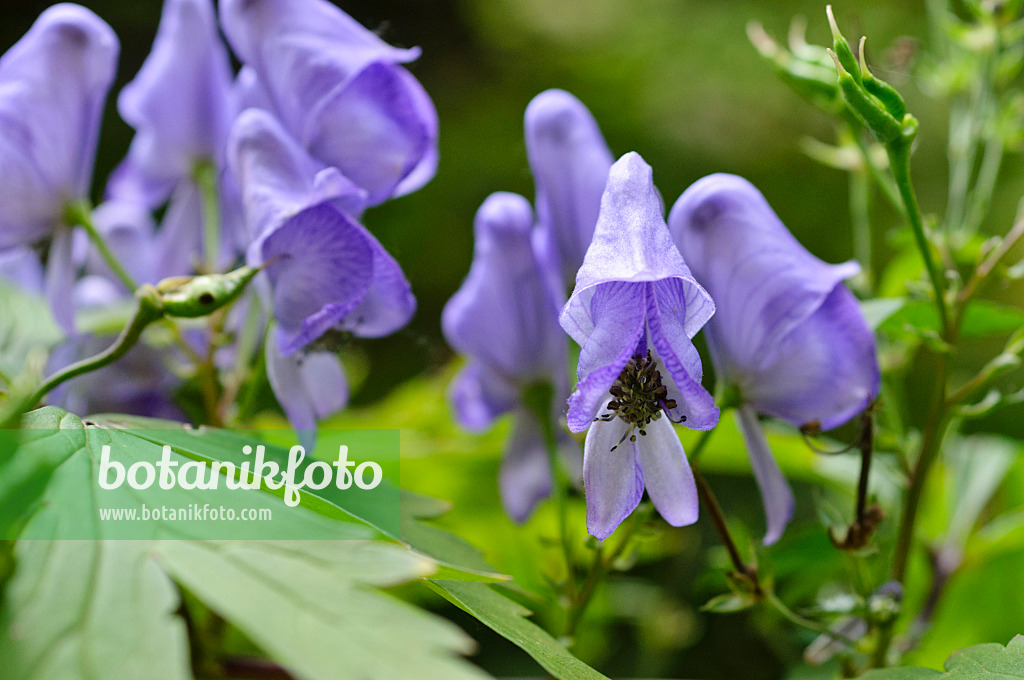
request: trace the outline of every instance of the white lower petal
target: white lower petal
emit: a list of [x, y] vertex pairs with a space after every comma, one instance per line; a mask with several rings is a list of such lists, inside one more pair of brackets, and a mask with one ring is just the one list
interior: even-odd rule
[[662, 418], [645, 427], [647, 435], [638, 437], [637, 446], [644, 480], [649, 495], [657, 510], [668, 523], [674, 526], [683, 526], [692, 524], [697, 520], [699, 507], [696, 485], [682, 445], [674, 429], [666, 418]]

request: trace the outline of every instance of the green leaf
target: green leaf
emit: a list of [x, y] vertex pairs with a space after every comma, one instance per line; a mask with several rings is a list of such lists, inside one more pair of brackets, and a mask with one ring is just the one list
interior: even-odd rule
[[732, 613], [742, 611], [751, 607], [758, 603], [758, 599], [751, 593], [724, 593], [713, 598], [704, 604], [701, 608], [702, 611], [707, 611], [717, 613]]
[[496, 588], [487, 584], [459, 581], [428, 580], [428, 584], [443, 597], [479, 620], [490, 628], [528, 653], [547, 671], [560, 680], [608, 680], [605, 676], [577, 659], [561, 644], [549, 634], [527, 618], [531, 612], [498, 592]]
[[945, 663], [945, 673], [936, 670], [917, 667], [872, 670], [860, 677], [864, 680], [1024, 680], [1024, 636], [1018, 635], [1006, 647], [993, 643], [974, 646], [954, 652]]
[[[386, 479], [381, 482], [381, 489], [393, 491], [400, 504], [400, 530], [396, 531], [380, 508], [362, 501], [363, 496], [356, 494], [339, 494], [331, 485], [322, 490], [305, 490], [312, 497], [307, 505], [312, 510], [328, 517], [346, 516], [357, 519], [439, 563], [445, 569], [444, 578], [490, 581], [509, 580], [487, 563], [481, 552], [458, 536], [422, 521], [443, 515], [450, 507], [444, 502], [395, 488]], [[233, 460], [239, 458], [242, 445], [251, 443], [251, 437], [223, 429], [203, 438], [201, 444], [178, 423], [141, 417], [100, 415], [92, 417], [95, 421], [120, 429], [130, 429], [132, 433], [161, 445], [168, 444], [176, 451], [195, 460]], [[273, 448], [268, 446], [268, 455]]]
[[63, 335], [49, 311], [48, 305], [39, 297], [20, 290], [0, 280], [0, 374], [8, 379], [12, 379], [21, 374], [27, 360], [32, 352], [41, 349], [48, 351], [62, 341]]
[[[1024, 326], [1024, 310], [988, 301], [974, 301], [966, 310], [960, 331], [960, 336], [966, 339], [1008, 334]], [[903, 337], [923, 333], [936, 333], [940, 331], [938, 316], [933, 304], [925, 301], [914, 301], [904, 305], [883, 320], [877, 329], [893, 337]]]
[[[188, 638], [183, 620], [176, 615], [181, 602], [175, 582], [180, 583], [245, 634], [297, 678], [304, 680], [334, 680], [339, 677], [391, 678], [430, 677], [476, 680], [487, 676], [455, 655], [466, 652], [473, 643], [453, 625], [374, 590], [413, 580], [432, 572], [435, 563], [392, 543], [356, 541], [193, 541], [194, 524], [153, 521], [151, 541], [61, 540], [83, 534], [82, 525], [92, 525], [93, 534], [102, 538], [112, 533], [98, 517], [96, 497], [78, 491], [91, 486], [103, 444], [115, 443], [151, 460], [159, 457], [160, 445], [126, 433], [85, 424], [67, 434], [59, 426], [71, 416], [63, 415], [46, 430], [34, 431], [51, 460], [60, 460], [16, 547], [18, 569], [8, 585], [0, 614], [0, 665], [5, 680], [138, 680], [190, 680]], [[338, 538], [338, 526], [313, 512], [303, 511], [290, 519], [307, 537]], [[168, 505], [186, 505], [194, 493], [178, 488], [166, 492]], [[354, 538], [371, 531], [353, 523], [340, 529]], [[62, 412], [50, 408], [45, 415], [51, 419]], [[131, 491], [120, 488], [125, 500], [130, 503]], [[253, 504], [266, 495], [253, 494]], [[173, 535], [181, 540], [159, 540]]]

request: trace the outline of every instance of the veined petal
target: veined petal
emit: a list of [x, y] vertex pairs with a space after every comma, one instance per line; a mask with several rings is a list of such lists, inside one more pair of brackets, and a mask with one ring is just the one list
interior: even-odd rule
[[272, 332], [267, 334], [266, 356], [268, 376], [271, 386], [289, 421], [304, 440], [302, 444], [308, 448], [312, 447], [311, 439], [318, 420], [341, 410], [346, 405], [348, 397], [348, 385], [341, 363], [336, 355], [324, 352], [299, 353], [284, 357], [280, 352], [276, 340], [277, 333]]
[[471, 361], [456, 377], [451, 386], [449, 396], [459, 423], [472, 431], [482, 431], [491, 425], [496, 418], [512, 409], [519, 402], [518, 387], [479, 361]]
[[860, 268], [854, 261], [834, 266], [823, 262], [809, 253], [788, 231], [756, 188], [738, 176], [716, 174], [698, 181], [681, 196], [670, 213], [669, 224], [673, 236], [697, 277], [715, 299], [719, 312], [712, 323], [716, 358], [721, 357], [726, 378], [744, 386], [742, 376], [761, 367], [779, 340], [811, 315], [842, 280], [856, 274]]
[[595, 422], [588, 431], [584, 447], [584, 464], [583, 469], [587, 511], [587, 529], [590, 534], [601, 540], [611, 535], [618, 526], [638, 505], [643, 495], [644, 487], [644, 475], [640, 466], [636, 443], [621, 440], [628, 427], [621, 419], [616, 418], [608, 422]]
[[362, 303], [368, 292], [373, 278], [373, 247], [365, 230], [339, 210], [327, 204], [320, 204], [301, 211], [253, 245], [254, 256], [249, 259], [252, 265], [270, 263], [265, 271], [272, 287], [274, 315], [280, 326], [280, 351], [285, 356], [308, 344], [339, 323]]
[[511, 381], [522, 383], [548, 376], [554, 371], [565, 372], [565, 339], [557, 323], [557, 306], [532, 244], [533, 212], [527, 200], [517, 194], [495, 193], [488, 197], [477, 212], [474, 225], [475, 241], [474, 258], [467, 278], [446, 305], [442, 317], [442, 325], [446, 338], [453, 347], [478, 359]]
[[45, 237], [61, 223], [66, 203], [87, 196], [104, 102], [116, 68], [119, 44], [111, 28], [92, 12], [75, 4], [58, 4], [44, 11], [29, 31], [0, 58], [0, 175], [4, 178], [0, 186], [0, 249], [28, 244]]
[[699, 503], [694, 477], [679, 438], [667, 419], [662, 418], [649, 424], [646, 429], [647, 434], [639, 437], [635, 443], [646, 489], [659, 514], [672, 526], [683, 526], [693, 524], [698, 519]]
[[[631, 357], [640, 352], [641, 343], [645, 344], [647, 301], [647, 285], [642, 283], [610, 282], [590, 289], [590, 309], [587, 318], [593, 322], [592, 331], [582, 338], [578, 370], [578, 383], [569, 400], [568, 423], [571, 432], [581, 432], [589, 427], [606, 400], [610, 400], [609, 390]], [[562, 311], [562, 326], [568, 330], [566, 315], [567, 308]]]
[[750, 386], [743, 391], [744, 398], [760, 412], [782, 419], [796, 426], [816, 421], [826, 430], [839, 426], [863, 410], [879, 392], [880, 378], [873, 337], [865, 322], [856, 299], [841, 283], [828, 295], [819, 308], [802, 323], [780, 339], [765, 362], [765, 366], [748, 379]]
[[435, 176], [439, 160], [439, 152], [437, 142], [439, 131], [439, 123], [437, 111], [430, 97], [416, 78], [405, 69], [400, 69], [399, 74], [406, 82], [407, 93], [419, 113], [417, 117], [425, 132], [428, 140], [428, 144], [426, 150], [415, 167], [410, 171], [394, 190], [394, 197], [400, 197], [411, 193], [421, 188]]
[[[232, 73], [226, 49], [220, 41], [212, 0], [165, 0], [159, 28], [151, 51], [138, 74], [121, 92], [118, 99], [118, 109], [125, 121], [137, 131], [129, 151], [129, 167], [146, 176], [142, 183], [159, 184], [162, 180], [170, 186], [190, 177], [199, 161], [221, 162], [233, 112], [230, 100]], [[122, 196], [116, 181], [109, 189], [112, 196]], [[128, 175], [123, 170], [118, 181], [126, 181]], [[160, 203], [168, 196], [164, 195], [149, 205]]]
[[424, 94], [417, 84], [418, 92], [412, 92], [403, 68], [390, 64], [377, 62], [369, 65], [330, 95], [322, 99], [306, 118], [301, 139], [311, 155], [327, 165], [336, 166], [357, 185], [367, 191], [370, 205], [379, 204], [393, 195], [400, 182], [412, 173], [436, 141], [436, 133], [429, 128], [436, 117], [425, 119], [422, 114]]
[[791, 489], [783, 476], [769, 447], [763, 430], [752, 407], [747, 405], [737, 410], [737, 422], [745, 443], [756, 481], [761, 491], [767, 523], [767, 531], [763, 541], [764, 545], [771, 545], [779, 539], [792, 517], [795, 503]]
[[548, 90], [536, 96], [527, 107], [525, 117], [525, 135], [528, 157], [536, 185], [536, 201], [539, 225], [558, 254], [563, 277], [568, 284], [573, 282], [592, 239], [613, 158], [593, 116], [577, 98], [563, 90]]
[[550, 495], [552, 487], [551, 471], [543, 432], [533, 415], [521, 407], [514, 414], [512, 433], [505, 445], [505, 452], [499, 475], [499, 484], [503, 506], [507, 514], [518, 523], [526, 522], [537, 504]]

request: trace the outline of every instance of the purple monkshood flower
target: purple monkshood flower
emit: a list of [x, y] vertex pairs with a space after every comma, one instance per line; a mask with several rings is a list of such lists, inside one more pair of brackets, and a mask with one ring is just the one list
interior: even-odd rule
[[[512, 435], [508, 441], [500, 475], [501, 498], [507, 513], [518, 522], [526, 521], [537, 503], [551, 494], [552, 481], [545, 434], [546, 427], [565, 433], [557, 424], [568, 391], [567, 342], [558, 324], [559, 294], [555, 289], [549, 262], [545, 261], [533, 228], [533, 212], [527, 200], [518, 194], [496, 193], [486, 199], [476, 214], [474, 259], [466, 280], [447, 304], [442, 317], [442, 328], [450, 344], [471, 359], [453, 383], [450, 395], [459, 421], [468, 428], [482, 431], [499, 416], [511, 411], [514, 418]], [[558, 446], [571, 471], [578, 466], [579, 448], [563, 433]], [[540, 395], [547, 397], [550, 405], [527, 403]]]
[[568, 92], [552, 89], [537, 95], [527, 107], [525, 117], [525, 137], [530, 166], [536, 185], [536, 207], [539, 225], [549, 249], [556, 253], [561, 275], [567, 286], [572, 284], [592, 238], [613, 158], [591, 113], [581, 102]]
[[268, 373], [273, 387], [294, 428], [312, 431], [318, 419], [345, 406], [347, 388], [337, 355], [327, 350], [340, 332], [362, 337], [382, 337], [406, 325], [415, 310], [415, 300], [400, 267], [373, 236], [351, 216], [350, 209], [361, 209], [365, 193], [334, 168], [325, 167], [302, 150], [269, 112], [249, 108], [237, 118], [229, 142], [229, 157], [233, 171], [241, 183], [247, 223], [254, 238], [248, 250], [248, 264], [267, 267], [265, 274], [256, 281], [277, 325], [267, 338]]
[[611, 167], [593, 239], [576, 280], [576, 288], [559, 316], [562, 327], [581, 346], [577, 388], [569, 400], [568, 425], [574, 433], [588, 429], [585, 445], [584, 466], [588, 532], [600, 539], [606, 538], [637, 507], [645, 488], [662, 517], [675, 527], [695, 522], [699, 511], [694, 479], [681, 444], [669, 421], [684, 423], [692, 429], [707, 430], [716, 426], [720, 414], [710, 394], [701, 386], [702, 370], [700, 356], [690, 340], [715, 312], [715, 304], [694, 278], [672, 240], [663, 217], [660, 198], [653, 184], [651, 169], [637, 153], [626, 154]]
[[73, 311], [67, 293], [74, 275], [71, 262], [72, 234], [66, 219], [68, 204], [87, 199], [104, 103], [115, 73], [120, 44], [110, 27], [89, 10], [73, 4], [59, 4], [44, 11], [24, 37], [0, 58], [0, 176], [0, 250], [31, 244], [53, 236], [46, 274], [47, 296], [63, 329], [71, 330]]
[[195, 258], [203, 252], [203, 199], [195, 177], [204, 166], [210, 168], [217, 178], [222, 242], [221, 261], [232, 262], [241, 248], [241, 205], [236, 186], [226, 171], [226, 142], [236, 107], [232, 100], [232, 72], [227, 52], [218, 34], [215, 11], [211, 0], [165, 0], [160, 24], [152, 50], [135, 78], [121, 92], [117, 103], [122, 118], [137, 130], [126, 160], [116, 169], [107, 187], [108, 198], [137, 201], [148, 208], [155, 208], [170, 200], [160, 233], [159, 259], [154, 264], [161, 277], [192, 272]]
[[255, 77], [263, 100], [299, 144], [324, 165], [337, 168], [347, 179], [366, 191], [369, 206], [419, 188], [435, 174], [437, 159], [437, 115], [431, 100], [416, 79], [400, 65], [418, 58], [419, 50], [393, 48], [326, 0], [223, 0], [221, 4], [221, 21], [228, 41], [243, 64]]
[[790, 234], [759, 191], [743, 178], [718, 173], [696, 182], [681, 196], [670, 213], [669, 224], [674, 238], [699, 280], [715, 298], [718, 312], [707, 328], [708, 343], [720, 380], [739, 392], [738, 420], [764, 501], [768, 527], [765, 544], [777, 541], [792, 516], [794, 497], [770, 451], [756, 414], [776, 417], [795, 426], [816, 423], [826, 430], [842, 424], [864, 409], [879, 391], [879, 375], [873, 338], [854, 296], [841, 282], [859, 272], [857, 262], [829, 265], [812, 255]]

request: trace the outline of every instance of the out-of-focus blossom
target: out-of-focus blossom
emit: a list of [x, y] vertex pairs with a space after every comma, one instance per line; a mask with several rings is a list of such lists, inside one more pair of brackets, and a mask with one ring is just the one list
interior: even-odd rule
[[[218, 200], [221, 261], [230, 263], [242, 246], [240, 197], [227, 171], [225, 154], [228, 134], [236, 109], [233, 99], [233, 76], [227, 52], [218, 34], [215, 12], [211, 0], [166, 0], [153, 48], [136, 77], [121, 92], [117, 103], [122, 118], [137, 130], [127, 157], [114, 173], [107, 187], [107, 196], [124, 201], [134, 201], [153, 209], [170, 200], [159, 237], [161, 244], [155, 265], [160, 277], [189, 273], [204, 250], [204, 200]], [[203, 191], [212, 189], [216, 196], [203, 196]], [[212, 187], [200, 186], [208, 181]]]
[[566, 285], [572, 285], [594, 233], [603, 194], [613, 158], [591, 113], [576, 97], [562, 90], [548, 90], [536, 96], [527, 107], [525, 118], [525, 133], [528, 156], [536, 187], [536, 205], [538, 223], [548, 247], [556, 254], [562, 277]]
[[[255, 237], [247, 253], [251, 266], [267, 266], [261, 290], [276, 322], [276, 330], [268, 341], [268, 363], [272, 386], [295, 428], [312, 429], [317, 418], [343, 407], [347, 391], [336, 354], [321, 350], [338, 331], [361, 337], [382, 337], [406, 325], [415, 310], [415, 299], [398, 264], [371, 234], [348, 213], [349, 206], [361, 207], [364, 192], [333, 168], [325, 168], [298, 146], [270, 113], [257, 109], [247, 109], [237, 120], [229, 143], [231, 166], [241, 183], [247, 222]], [[332, 361], [337, 370], [325, 368]]]
[[702, 364], [691, 340], [716, 310], [711, 298], [696, 281], [670, 238], [650, 168], [637, 153], [628, 153], [612, 166], [593, 239], [576, 280], [576, 288], [559, 316], [562, 327], [582, 347], [578, 369], [578, 385], [569, 402], [569, 429], [578, 432], [589, 428], [586, 438], [584, 464], [588, 530], [597, 538], [606, 538], [637, 506], [646, 488], [655, 506], [668, 523], [679, 526], [695, 522], [699, 507], [694, 480], [681, 444], [668, 421], [681, 422], [693, 429], [707, 430], [717, 425], [719, 413], [710, 394], [701, 386]]
[[[473, 430], [485, 429], [500, 415], [513, 412], [513, 432], [507, 444], [500, 479], [501, 495], [506, 512], [517, 521], [525, 521], [539, 501], [551, 494], [552, 482], [545, 430], [565, 431], [556, 426], [568, 391], [566, 340], [558, 324], [558, 293], [553, 289], [549, 262], [544, 261], [533, 227], [533, 212], [526, 198], [511, 193], [495, 193], [486, 199], [476, 214], [474, 259], [466, 280], [446, 306], [441, 320], [446, 338], [455, 349], [470, 356], [470, 361], [453, 383], [451, 397], [459, 422]], [[564, 435], [555, 439], [572, 470], [579, 449]], [[529, 403], [539, 397], [547, 397], [549, 404]]]
[[[418, 189], [434, 175], [437, 159], [437, 114], [429, 97], [415, 78], [400, 65], [418, 58], [419, 50], [393, 48], [325, 0], [226, 0], [221, 3], [221, 20], [227, 37], [237, 56], [256, 78], [262, 100], [303, 148], [325, 165], [337, 168], [346, 178], [366, 191], [369, 205], [377, 205], [388, 198]], [[252, 82], [246, 90], [252, 94]]]
[[772, 416], [798, 426], [813, 423], [825, 430], [838, 426], [864, 409], [879, 390], [879, 375], [873, 338], [855, 299], [841, 281], [857, 274], [860, 267], [854, 262], [830, 266], [812, 255], [792, 236], [757, 189], [740, 177], [718, 174], [699, 180], [682, 195], [670, 213], [669, 224], [674, 238], [697, 278], [715, 298], [718, 312], [707, 328], [709, 347], [720, 379], [739, 394], [738, 420], [764, 500], [768, 526], [765, 544], [776, 542], [793, 514], [793, 495], [769, 449], [756, 414]]

